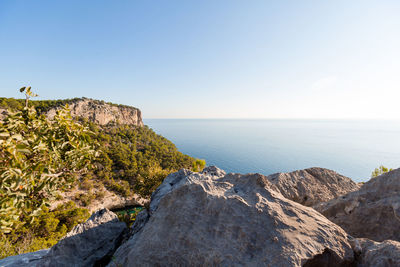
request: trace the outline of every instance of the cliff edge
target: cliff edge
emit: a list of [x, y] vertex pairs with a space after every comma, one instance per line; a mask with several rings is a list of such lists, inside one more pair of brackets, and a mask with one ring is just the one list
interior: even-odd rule
[[[137, 108], [128, 106], [111, 104], [112, 103], [106, 103], [102, 101], [85, 98], [79, 98], [69, 102], [68, 104], [73, 117], [79, 117], [87, 119], [90, 121], [100, 125], [106, 125], [110, 123], [126, 124], [127, 125], [143, 126], [142, 116], [141, 111]], [[45, 114], [50, 118], [55, 116], [57, 110], [62, 107], [55, 107], [48, 110]]]

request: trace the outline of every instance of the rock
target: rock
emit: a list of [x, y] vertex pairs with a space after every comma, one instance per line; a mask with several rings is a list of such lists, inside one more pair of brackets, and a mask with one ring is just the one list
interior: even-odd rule
[[[129, 124], [127, 125], [143, 126], [141, 111], [138, 109], [133, 107], [120, 105], [114, 105], [101, 101], [85, 98], [72, 100], [69, 104], [69, 107], [71, 111], [71, 115], [74, 117], [78, 117], [85, 118], [92, 122], [96, 123], [100, 125], [106, 125], [110, 123]], [[54, 117], [59, 108], [53, 108], [48, 111], [47, 115], [50, 119]]]
[[[182, 169], [177, 172], [168, 175], [161, 185], [152, 193], [150, 207], [150, 214], [152, 214], [157, 208], [161, 199], [167, 194], [172, 191], [172, 189], [180, 185], [180, 183], [186, 183], [186, 178], [189, 177], [192, 172], [186, 169]], [[203, 169], [202, 173], [209, 176], [214, 177], [222, 177], [225, 175], [225, 171], [222, 170], [215, 166], [211, 166]]]
[[278, 173], [267, 176], [271, 183], [273, 183], [286, 198], [307, 206], [312, 206], [318, 203], [327, 201], [337, 197], [359, 189], [359, 186], [349, 178], [327, 169], [321, 168], [311, 168], [303, 170], [299, 170], [288, 173]]
[[217, 168], [219, 167], [214, 166], [210, 166], [205, 168], [204, 168], [201, 173], [206, 174], [208, 174], [212, 176], [222, 177], [226, 175], [226, 172], [224, 170]]
[[28, 266], [33, 266], [37, 263], [45, 256], [48, 254], [49, 249], [43, 249], [45, 250], [41, 250], [29, 253], [22, 254], [14, 256], [11, 256], [0, 260], [0, 267], [7, 267]]
[[300, 266], [304, 264], [311, 266], [315, 256], [321, 255], [337, 267], [353, 261], [353, 251], [348, 240], [348, 236], [343, 230], [310, 207], [306, 207], [283, 197], [268, 180], [265, 176], [258, 174], [226, 174], [218, 169], [206, 169], [201, 173], [195, 173], [185, 170], [169, 175], [152, 196], [149, 214], [144, 213], [136, 233], [117, 250], [109, 266], [240, 266]]
[[318, 211], [325, 215], [328, 219], [342, 227], [345, 231], [354, 237], [371, 239], [375, 241], [393, 240], [400, 241], [400, 169], [397, 169], [372, 179], [366, 183], [358, 190], [324, 203], [317, 204], [314, 208]]
[[127, 230], [126, 224], [119, 221], [116, 215], [107, 209], [103, 209], [96, 212], [85, 222], [74, 227], [66, 236], [50, 249], [48, 253], [36, 266], [55, 266], [59, 267], [68, 266], [83, 266], [104, 265], [108, 263], [116, 249], [119, 246], [122, 239]]
[[351, 243], [354, 247], [356, 253], [357, 261], [357, 266], [362, 267], [387, 267], [391, 266], [395, 267], [400, 266], [400, 242], [395, 241], [391, 240], [387, 240], [381, 243], [372, 241], [367, 239], [356, 239]]

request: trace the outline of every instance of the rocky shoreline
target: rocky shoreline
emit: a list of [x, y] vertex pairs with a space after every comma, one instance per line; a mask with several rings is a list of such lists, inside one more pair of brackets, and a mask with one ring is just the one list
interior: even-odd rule
[[259, 174], [228, 174], [215, 167], [208, 167], [199, 173], [183, 170], [170, 174], [153, 194], [148, 208], [139, 213], [131, 229], [117, 219], [115, 214], [106, 209], [95, 212], [88, 221], [77, 226], [51, 249], [0, 259], [0, 266], [211, 266], [400, 266], [400, 168], [382, 175], [360, 186], [346, 177], [326, 169], [314, 168], [289, 173], [266, 176]]

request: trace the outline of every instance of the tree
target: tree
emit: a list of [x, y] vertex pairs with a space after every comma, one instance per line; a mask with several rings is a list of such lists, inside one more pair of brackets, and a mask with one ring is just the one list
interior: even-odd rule
[[382, 165], [378, 168], [374, 168], [376, 169], [372, 172], [371, 177], [372, 178], [376, 177], [382, 174], [393, 170], [392, 168], [389, 169], [385, 167]]
[[206, 164], [205, 160], [199, 159], [195, 159], [193, 162], [193, 168], [192, 166], [193, 171], [199, 172], [203, 170]]
[[51, 121], [42, 115], [38, 115], [34, 107], [29, 107], [29, 98], [35, 96], [30, 87], [24, 87], [19, 90], [25, 93], [26, 99], [24, 108], [14, 112], [10, 111], [4, 120], [0, 124], [0, 233], [7, 233], [17, 226], [19, 222], [29, 219], [32, 221], [56, 194], [58, 190], [67, 187], [74, 181], [76, 177], [88, 171], [97, 155], [95, 144], [91, 139], [89, 129], [73, 120], [67, 106], [57, 112], [56, 116]]

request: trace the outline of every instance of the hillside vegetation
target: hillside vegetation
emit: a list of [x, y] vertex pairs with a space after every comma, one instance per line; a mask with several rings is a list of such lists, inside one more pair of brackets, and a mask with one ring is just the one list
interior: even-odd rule
[[[0, 107], [11, 111], [0, 123], [0, 197], [0, 258], [50, 247], [77, 224], [86, 220], [89, 215], [88, 211], [77, 206], [87, 206], [94, 199], [102, 198], [101, 192], [92, 189], [104, 187], [126, 197], [135, 194], [148, 198], [168, 174], [183, 168], [199, 170], [205, 166], [205, 161], [193, 158], [178, 151], [174, 144], [146, 126], [142, 127], [130, 125], [113, 125], [101, 126], [84, 119], [77, 121], [71, 118], [67, 109], [60, 109], [54, 119], [50, 120], [41, 114], [54, 107], [61, 107], [76, 100], [61, 100], [29, 101], [29, 107], [25, 107], [25, 99], [0, 98]], [[85, 190], [86, 194], [81, 194], [72, 202], [65, 202], [53, 210], [49, 210], [50, 202], [62, 199], [62, 192], [70, 190], [77, 186]], [[33, 95], [28, 87], [26, 94], [28, 99]]]

